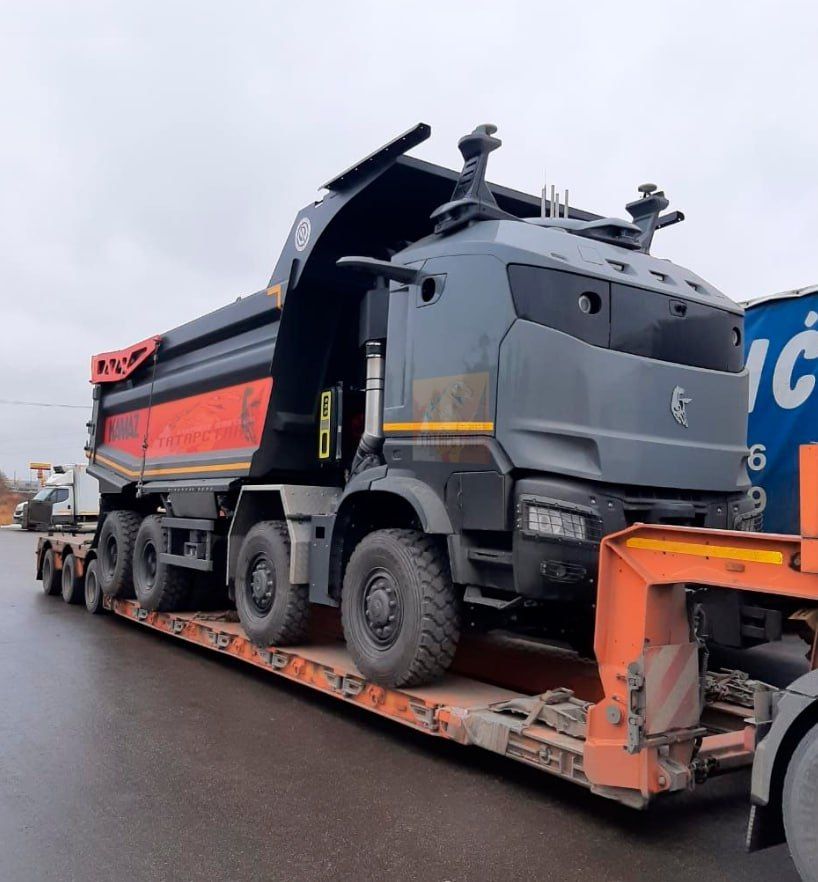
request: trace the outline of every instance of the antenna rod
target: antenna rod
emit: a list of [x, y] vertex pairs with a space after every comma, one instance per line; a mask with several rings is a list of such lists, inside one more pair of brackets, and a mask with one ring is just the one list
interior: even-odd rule
[[552, 183], [550, 193], [550, 217], [554, 219], [555, 213], [555, 204], [556, 200], [555, 191], [555, 185]]
[[567, 219], [569, 216], [569, 191], [567, 187], [564, 196], [564, 208], [563, 217]]
[[540, 210], [540, 215], [543, 220], [546, 216], [547, 183], [547, 172], [544, 171], [544, 175], [543, 186], [541, 191]]

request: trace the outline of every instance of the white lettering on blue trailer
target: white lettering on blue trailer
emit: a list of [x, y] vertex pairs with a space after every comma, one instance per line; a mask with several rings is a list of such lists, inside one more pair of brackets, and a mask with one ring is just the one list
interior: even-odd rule
[[798, 484], [798, 448], [800, 444], [818, 441], [818, 411], [816, 393], [818, 374], [818, 289], [809, 289], [789, 297], [780, 297], [758, 302], [747, 309], [745, 318], [746, 364], [749, 376], [749, 446], [748, 473], [754, 486], [750, 492], [758, 507], [765, 510], [764, 529], [772, 532], [793, 533], [799, 530], [798, 502], [792, 498], [792, 488]]

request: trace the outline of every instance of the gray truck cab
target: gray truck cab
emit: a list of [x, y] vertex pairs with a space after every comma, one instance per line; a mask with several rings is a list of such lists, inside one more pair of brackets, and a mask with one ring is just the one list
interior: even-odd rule
[[480, 127], [460, 142], [466, 164], [451, 201], [434, 212], [435, 232], [397, 252], [389, 263], [352, 257], [339, 264], [390, 281], [379, 465], [387, 470], [371, 487], [420, 484], [431, 489], [449, 517], [451, 568], [469, 603], [497, 610], [511, 605], [516, 620], [524, 616], [514, 598], [525, 598], [530, 620], [554, 619], [551, 601], [561, 604], [560, 629], [573, 618], [565, 610], [593, 604], [599, 538], [639, 521], [750, 530], [757, 524], [755, 511], [745, 492], [747, 374], [743, 364], [743, 312], [739, 306], [693, 272], [648, 253], [654, 229], [666, 224], [664, 195], [650, 188], [627, 207], [635, 221], [571, 218], [551, 206], [552, 216], [512, 216], [500, 207], [483, 179], [488, 152], [500, 145], [490, 127]]

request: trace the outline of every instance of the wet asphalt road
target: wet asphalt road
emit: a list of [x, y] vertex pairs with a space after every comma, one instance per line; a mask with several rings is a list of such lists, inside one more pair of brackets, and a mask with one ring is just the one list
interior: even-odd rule
[[0, 882], [198, 880], [313, 882], [324, 879], [477, 882], [484, 880], [628, 881], [633, 880], [798, 880], [785, 847], [750, 856], [743, 851], [748, 785], [746, 772], [711, 782], [705, 788], [637, 813], [492, 755], [440, 743], [226, 659], [151, 633], [114, 617], [95, 617], [43, 594], [33, 578], [34, 536], [0, 529]]

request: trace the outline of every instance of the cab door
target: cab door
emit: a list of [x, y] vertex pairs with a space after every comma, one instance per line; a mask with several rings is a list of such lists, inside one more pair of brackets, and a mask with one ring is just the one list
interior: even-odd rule
[[70, 487], [58, 487], [53, 490], [54, 495], [52, 500], [50, 518], [50, 524], [63, 524], [72, 523], [74, 519], [73, 502], [73, 493]]

